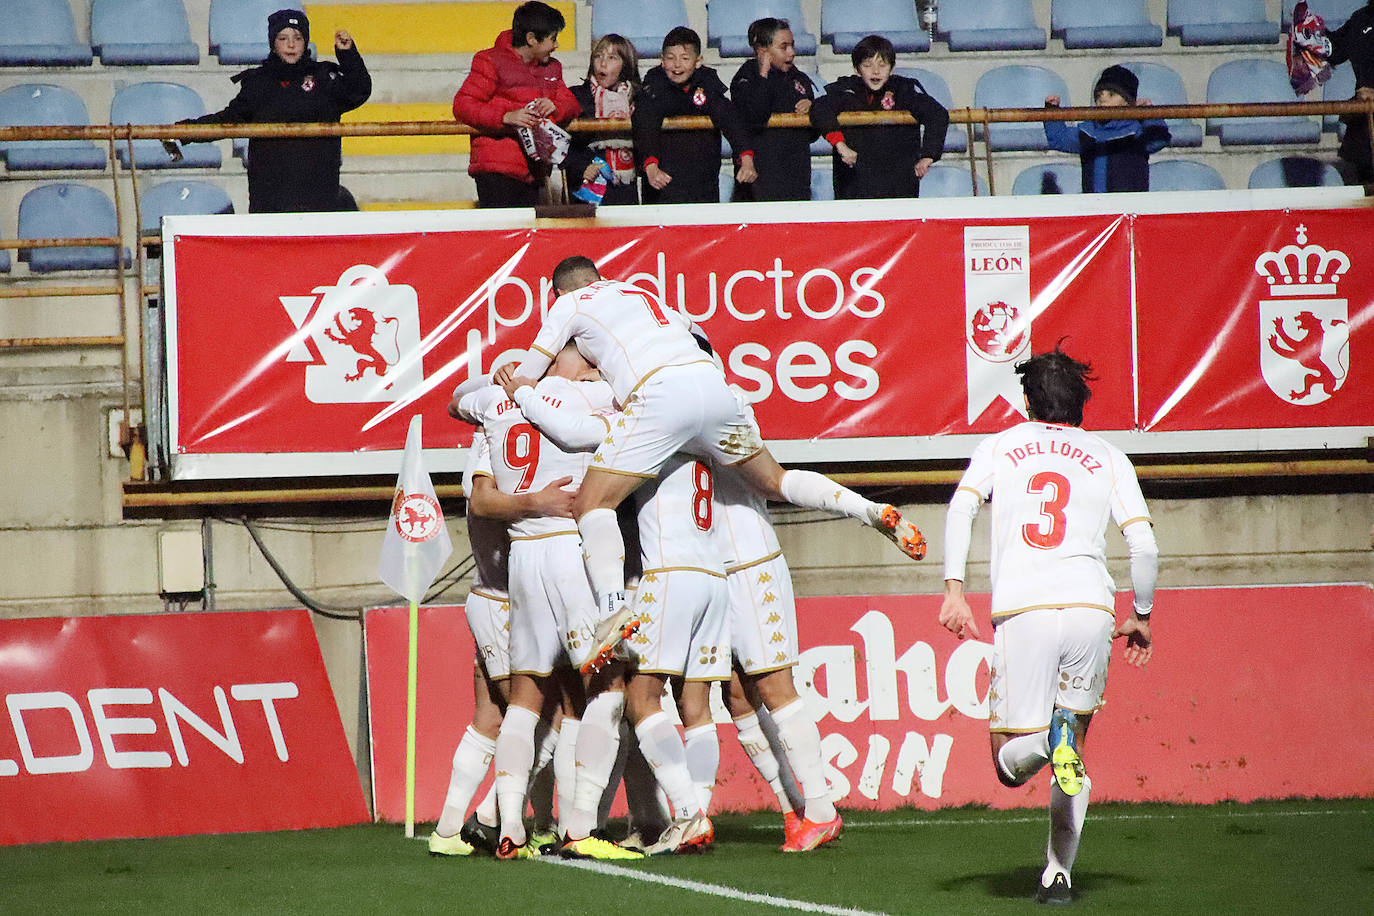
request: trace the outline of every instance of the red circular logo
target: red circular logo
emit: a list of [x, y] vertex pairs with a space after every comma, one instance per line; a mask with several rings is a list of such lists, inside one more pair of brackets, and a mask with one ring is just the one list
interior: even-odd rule
[[393, 515], [395, 527], [399, 535], [404, 539], [411, 542], [423, 542], [431, 540], [438, 535], [442, 525], [442, 514], [436, 501], [430, 496], [419, 493], [410, 493], [399, 496]]
[[1026, 328], [1018, 323], [1019, 311], [1005, 302], [998, 301], [987, 304], [976, 312], [970, 322], [970, 341], [978, 352], [992, 361], [1003, 362], [1012, 359], [1019, 350], [1025, 338]]

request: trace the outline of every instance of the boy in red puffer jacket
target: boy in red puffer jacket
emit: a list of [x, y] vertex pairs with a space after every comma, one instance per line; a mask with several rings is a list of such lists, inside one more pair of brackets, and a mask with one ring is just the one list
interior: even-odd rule
[[563, 79], [561, 64], [551, 56], [557, 48], [557, 37], [566, 25], [563, 15], [556, 9], [543, 2], [525, 2], [514, 10], [511, 31], [500, 33], [493, 47], [475, 54], [470, 72], [455, 96], [452, 110], [456, 119], [481, 131], [472, 137], [468, 171], [477, 185], [479, 207], [532, 207], [538, 202], [539, 192], [551, 170], [548, 163], [529, 160], [516, 134], [518, 128], [534, 128], [545, 118], [564, 126], [579, 113], [579, 106]]

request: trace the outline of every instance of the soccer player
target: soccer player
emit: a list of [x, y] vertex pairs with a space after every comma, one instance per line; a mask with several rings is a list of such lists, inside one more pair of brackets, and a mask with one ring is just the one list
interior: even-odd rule
[[[1017, 365], [1030, 419], [979, 443], [950, 503], [946, 519], [945, 595], [938, 622], [960, 638], [980, 636], [964, 594], [965, 567], [973, 521], [983, 501], [994, 497], [991, 563], [993, 646], [989, 689], [991, 750], [998, 779], [1011, 788], [1025, 783], [1048, 762], [1052, 768], [1048, 858], [1035, 899], [1043, 903], [1072, 902], [1071, 874], [1092, 786], [1081, 757], [1091, 715], [1102, 706], [1112, 638], [1126, 638], [1125, 661], [1143, 667], [1152, 655], [1151, 613], [1157, 572], [1157, 549], [1149, 514], [1131, 463], [1119, 449], [1081, 427], [1084, 404], [1090, 396], [1091, 367], [1055, 348]], [[1113, 583], [1105, 563], [1105, 531], [1109, 515], [1123, 531], [1129, 550], [1135, 611], [1114, 627]]]
[[639, 287], [601, 278], [593, 261], [583, 256], [565, 258], [553, 272], [552, 283], [559, 297], [547, 314], [524, 362], [518, 368], [500, 367], [494, 379], [506, 386], [516, 377], [539, 378], [565, 343], [573, 340], [609, 383], [624, 414], [598, 448], [577, 497], [574, 512], [581, 535], [587, 572], [599, 604], [598, 658], [608, 657], [635, 618], [624, 590], [624, 547], [614, 510], [637, 487], [655, 478], [671, 456], [683, 450], [735, 468], [762, 496], [804, 507], [846, 515], [878, 529], [914, 560], [925, 556], [925, 538], [893, 506], [874, 503], [816, 472], [782, 468], [763, 444], [755, 425], [743, 414], [720, 369], [700, 350], [688, 319]]

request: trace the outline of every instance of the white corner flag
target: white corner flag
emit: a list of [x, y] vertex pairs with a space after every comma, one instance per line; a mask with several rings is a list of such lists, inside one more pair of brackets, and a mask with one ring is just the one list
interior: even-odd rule
[[431, 481], [422, 464], [421, 416], [417, 414], [411, 420], [401, 467], [379, 560], [379, 576], [382, 582], [409, 601], [408, 637], [405, 794], [406, 817], [405, 836], [414, 837], [417, 684], [418, 680], [418, 604], [439, 573], [452, 551], [451, 539]]
[[392, 503], [390, 517], [380, 555], [378, 571], [381, 581], [409, 601], [418, 603], [435, 580], [452, 551], [451, 539], [430, 478], [423, 468], [421, 437], [421, 416], [417, 414], [410, 422], [401, 469]]

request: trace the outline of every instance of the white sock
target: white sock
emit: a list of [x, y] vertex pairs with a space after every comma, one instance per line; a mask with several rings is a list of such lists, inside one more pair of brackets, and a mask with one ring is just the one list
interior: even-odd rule
[[777, 710], [770, 710], [782, 745], [782, 749], [805, 797], [804, 817], [817, 824], [833, 820], [836, 814], [822, 760], [819, 731], [800, 697]]
[[1089, 799], [1091, 784], [1090, 779], [1084, 776], [1081, 792], [1071, 797], [1064, 794], [1056, 782], [1052, 784], [1049, 808], [1050, 818], [1050, 832], [1047, 847], [1047, 865], [1041, 880], [1042, 885], [1047, 886], [1052, 882], [1055, 874], [1061, 871], [1072, 886], [1071, 870], [1076, 859]]
[[607, 594], [625, 591], [624, 557], [625, 551], [623, 539], [615, 510], [599, 508], [590, 510], [579, 518], [577, 524], [583, 547], [583, 554], [589, 581], [599, 606]]
[[492, 827], [499, 825], [499, 814], [495, 780], [493, 780], [483, 797], [476, 807], [474, 813], [479, 823]]
[[751, 713], [733, 720], [738, 732], [738, 739], [742, 747], [761, 776], [778, 798], [780, 809], [784, 812], [793, 811], [794, 808], [783, 786], [779, 764], [766, 735], [763, 730], [757, 713]]
[[667, 795], [674, 819], [693, 816], [701, 811], [697, 791], [687, 767], [685, 747], [676, 727], [665, 712], [656, 712], [638, 723], [635, 730], [642, 753], [652, 770], [659, 785]]
[[716, 727], [712, 722], [684, 730], [684, 743], [687, 765], [693, 781], [697, 788], [702, 810], [709, 812], [720, 760], [720, 750]]
[[565, 834], [575, 839], [585, 838], [597, 825], [597, 814], [602, 796], [614, 767], [620, 743], [620, 722], [623, 716], [624, 696], [622, 692], [604, 692], [593, 698], [587, 705], [582, 718], [575, 750], [575, 777], [572, 785], [569, 811], [562, 817], [562, 828]]
[[779, 481], [779, 489], [786, 500], [793, 505], [847, 516], [867, 524], [872, 524], [874, 503], [825, 476], [812, 471], [791, 469], [784, 472]]
[[458, 833], [466, 817], [467, 810], [475, 793], [485, 778], [495, 752], [495, 741], [477, 732], [472, 726], [468, 726], [453, 755], [450, 780], [443, 807], [436, 831], [440, 836], [451, 837]]
[[508, 837], [518, 845], [526, 841], [523, 818], [527, 791], [535, 757], [534, 731], [539, 721], [539, 714], [534, 711], [512, 704], [506, 711], [496, 744], [495, 759], [495, 782], [502, 837]]
[[1016, 736], [1005, 743], [997, 754], [997, 764], [1005, 775], [1019, 784], [1030, 778], [1050, 761], [1050, 753], [1048, 731]]
[[623, 743], [627, 750], [624, 761], [624, 786], [631, 830], [638, 831], [642, 837], [652, 841], [671, 821], [666, 802], [652, 771], [639, 748], [637, 741], [631, 740]]
[[783, 750], [783, 742], [778, 733], [775, 721], [765, 706], [762, 705], [755, 710], [760, 726], [770, 746], [771, 752], [778, 769], [778, 777], [782, 792], [789, 803], [782, 810], [802, 811], [805, 807], [805, 798]]
[[533, 816], [534, 824], [542, 830], [555, 825], [554, 808], [555, 774], [551, 766], [559, 739], [560, 730], [553, 727], [548, 720], [541, 718], [535, 728], [534, 739], [536, 750], [526, 794]]
[[560, 835], [566, 832], [565, 819], [571, 814], [573, 807], [573, 795], [577, 777], [576, 756], [576, 744], [580, 729], [580, 721], [565, 715], [560, 728], [558, 744], [553, 759], [559, 818], [558, 830]]

